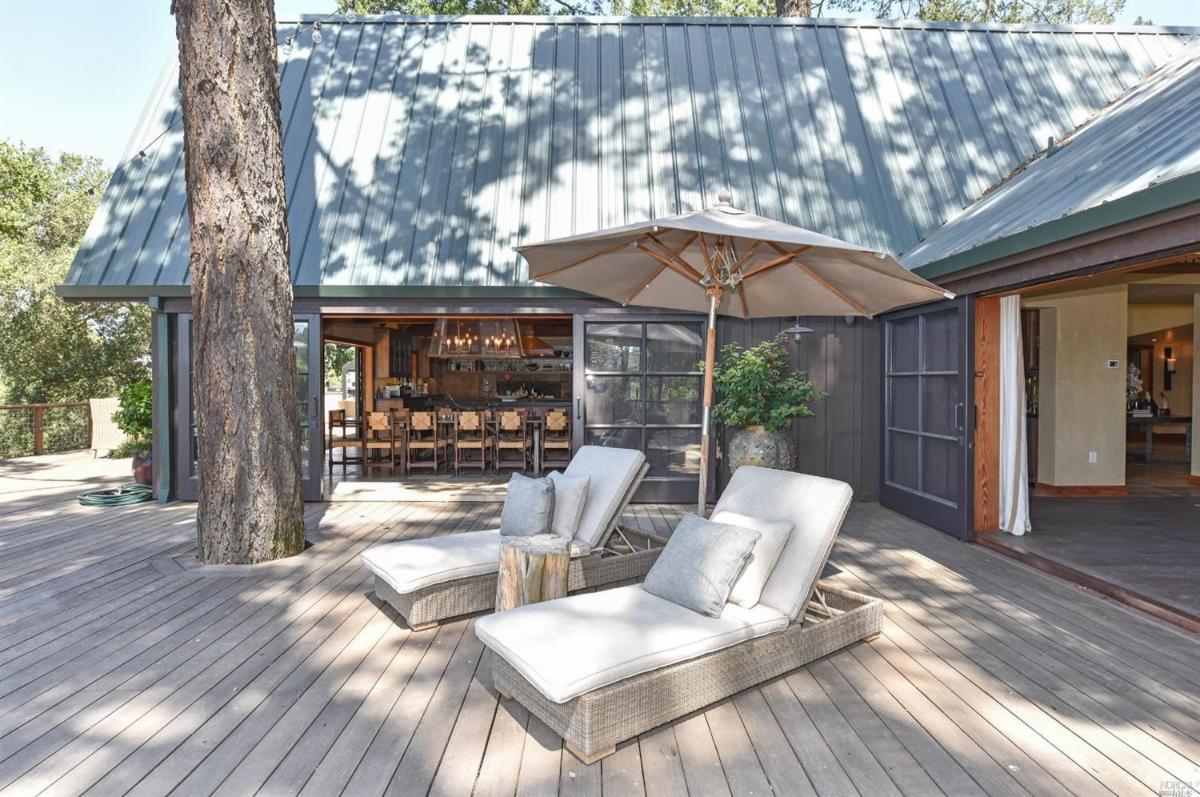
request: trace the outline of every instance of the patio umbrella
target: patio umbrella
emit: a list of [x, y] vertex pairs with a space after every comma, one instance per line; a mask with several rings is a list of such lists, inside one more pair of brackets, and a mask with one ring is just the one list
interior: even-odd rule
[[575, 289], [621, 303], [708, 313], [703, 395], [699, 509], [703, 515], [706, 495], [716, 316], [720, 314], [744, 318], [808, 315], [868, 317], [903, 306], [954, 296], [911, 273], [886, 252], [874, 250], [733, 208], [729, 192], [722, 191], [717, 205], [704, 210], [516, 247], [528, 263], [530, 280]]

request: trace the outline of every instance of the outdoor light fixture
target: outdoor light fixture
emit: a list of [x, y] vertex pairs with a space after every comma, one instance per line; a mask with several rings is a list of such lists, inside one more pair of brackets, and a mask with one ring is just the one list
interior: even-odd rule
[[782, 331], [786, 334], [792, 335], [794, 341], [798, 343], [802, 335], [815, 331], [811, 328], [801, 325], [799, 316], [796, 316], [794, 324]]

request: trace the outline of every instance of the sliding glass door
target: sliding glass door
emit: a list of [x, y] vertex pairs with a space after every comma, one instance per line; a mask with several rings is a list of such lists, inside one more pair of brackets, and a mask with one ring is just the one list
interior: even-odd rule
[[[323, 496], [323, 429], [320, 421], [322, 410], [322, 352], [319, 314], [296, 315], [293, 320], [293, 343], [297, 370], [296, 401], [298, 406], [303, 494], [305, 501], [320, 501]], [[175, 452], [176, 497], [182, 500], [197, 500], [197, 464], [198, 457], [194, 407], [192, 400], [193, 375], [192, 352], [192, 314], [179, 314], [177, 318], [176, 343], [175, 414], [174, 427], [176, 431]]]
[[694, 499], [698, 485], [700, 452], [702, 379], [696, 367], [703, 357], [703, 323], [691, 317], [579, 317], [575, 321], [575, 440], [583, 444], [633, 448], [646, 453], [650, 471], [637, 499], [647, 501], [685, 501]]

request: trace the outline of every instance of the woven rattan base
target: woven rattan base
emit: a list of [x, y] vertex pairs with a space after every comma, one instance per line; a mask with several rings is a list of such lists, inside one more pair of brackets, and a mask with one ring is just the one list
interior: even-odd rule
[[834, 616], [826, 618], [821, 607], [813, 602], [802, 622], [793, 623], [784, 629], [703, 656], [632, 677], [592, 691], [562, 705], [552, 702], [500, 657], [493, 655], [493, 682], [500, 694], [510, 695], [555, 731], [582, 760], [595, 760], [621, 742], [825, 656], [858, 641], [873, 637], [881, 633], [883, 612], [881, 601], [821, 583], [817, 584]]
[[[449, 581], [406, 593], [399, 593], [377, 576], [373, 587], [377, 596], [392, 606], [403, 616], [410, 627], [416, 629], [425, 628], [442, 620], [494, 609], [497, 573], [489, 573]], [[663, 541], [635, 532], [624, 530], [622, 536], [630, 542], [632, 549], [618, 543], [622, 539], [616, 535], [604, 550], [570, 560], [568, 576], [568, 591], [573, 592], [643, 578], [661, 552]]]

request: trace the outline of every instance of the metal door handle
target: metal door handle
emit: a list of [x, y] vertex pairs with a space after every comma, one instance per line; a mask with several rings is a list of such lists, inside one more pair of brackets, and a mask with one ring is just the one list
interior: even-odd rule
[[582, 414], [581, 405], [582, 397], [576, 397], [576, 419], [578, 420], [582, 418]]
[[961, 402], [955, 405], [954, 414], [955, 429], [961, 433], [963, 430], [963, 418], [965, 406]]

